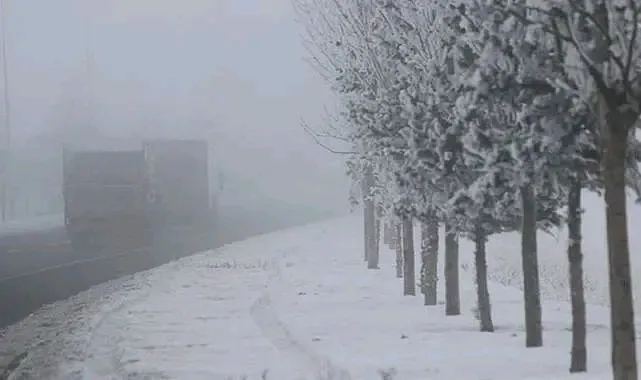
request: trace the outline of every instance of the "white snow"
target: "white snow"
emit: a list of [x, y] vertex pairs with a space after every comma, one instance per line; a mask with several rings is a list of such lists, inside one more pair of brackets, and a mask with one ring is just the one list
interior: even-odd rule
[[[381, 270], [367, 270], [362, 260], [362, 226], [360, 217], [352, 216], [253, 238], [143, 272], [115, 285], [127, 287], [96, 300], [84, 295], [77, 296], [88, 304], [76, 307], [77, 318], [67, 305], [66, 322], [58, 332], [45, 334], [31, 346], [39, 351], [28, 356], [10, 378], [85, 379], [240, 379], [259, 379], [266, 369], [268, 379], [379, 379], [378, 370], [395, 369], [396, 379], [501, 380], [528, 379], [609, 379], [609, 310], [602, 304], [605, 280], [603, 229], [588, 230], [602, 224], [602, 210], [597, 205], [588, 212], [585, 225], [587, 294], [592, 303], [588, 308], [589, 374], [568, 375], [570, 340], [570, 312], [564, 279], [564, 237], [539, 236], [544, 291], [544, 348], [524, 348], [523, 310], [518, 271], [520, 263], [516, 233], [497, 236], [490, 242], [489, 257], [493, 314], [496, 333], [479, 333], [474, 315], [475, 293], [473, 282], [472, 245], [464, 240], [461, 245], [462, 316], [444, 317], [444, 306], [423, 307], [421, 296], [402, 296], [402, 280], [395, 278], [393, 251], [383, 248]], [[27, 327], [11, 327], [1, 341], [20, 335]], [[631, 221], [637, 220], [638, 211], [632, 212]], [[61, 310], [63, 303], [51, 308]]]

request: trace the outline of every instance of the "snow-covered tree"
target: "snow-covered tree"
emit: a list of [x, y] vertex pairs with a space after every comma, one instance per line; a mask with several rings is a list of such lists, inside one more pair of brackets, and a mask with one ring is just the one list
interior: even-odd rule
[[[509, 90], [533, 92], [537, 98], [523, 102], [517, 122], [543, 129], [525, 141], [534, 142], [535, 154], [527, 156], [530, 161], [537, 160], [556, 183], [564, 183], [569, 197], [569, 230], [573, 236], [569, 250], [573, 311], [583, 315], [574, 321], [574, 327], [585, 328], [582, 293], [574, 293], [575, 288], [582, 287], [580, 256], [580, 226], [579, 222], [580, 188], [595, 175], [597, 161], [605, 163], [602, 178], [605, 185], [606, 199], [618, 202], [618, 211], [611, 207], [607, 211], [621, 212], [625, 207], [624, 187], [626, 183], [638, 190], [636, 153], [630, 154], [629, 148], [638, 145], [630, 142], [628, 132], [638, 118], [639, 92], [638, 39], [637, 35], [639, 7], [632, 2], [570, 1], [542, 1], [533, 5], [522, 1], [494, 1], [474, 3], [472, 8], [459, 7], [460, 12], [467, 15], [476, 29], [472, 35], [477, 41], [481, 35], [493, 50], [482, 59], [481, 74], [487, 74], [489, 66], [494, 72], [474, 78], [476, 87], [494, 101]], [[626, 359], [613, 363], [615, 378], [624, 378], [637, 369], [630, 359], [635, 354], [620, 348], [634, 346], [633, 329], [629, 323], [617, 325], [613, 320], [613, 326], [621, 342], [613, 342], [613, 359], [622, 354]], [[585, 370], [585, 334], [574, 334], [571, 371]], [[613, 301], [614, 316], [626, 321], [631, 320], [631, 298], [624, 292], [624, 297]], [[627, 247], [621, 247], [620, 257], [610, 248], [611, 267], [616, 267], [615, 257], [619, 258], [618, 265], [627, 267]], [[629, 282], [629, 271], [624, 269], [614, 281], [613, 288]], [[617, 233], [627, 233], [624, 216], [616, 226]], [[608, 224], [610, 244], [614, 223]], [[619, 176], [616, 182], [611, 175], [616, 172]], [[615, 200], [606, 194], [616, 192]], [[519, 97], [512, 91], [510, 99]]]
[[614, 379], [637, 379], [637, 371], [634, 314], [629, 255], [625, 189], [626, 181], [626, 157], [630, 138], [641, 114], [641, 39], [638, 34], [641, 23], [641, 6], [635, 1], [610, 1], [598, 0], [572, 1], [548, 0], [532, 8], [524, 19], [545, 30], [564, 44], [569, 46], [575, 54], [574, 65], [590, 80], [578, 90], [581, 97], [597, 104], [596, 112], [599, 119], [598, 130], [600, 134], [602, 169], [607, 210], [607, 231], [612, 316], [612, 363]]
[[[580, 193], [582, 188], [604, 188], [608, 211], [608, 234], [613, 316], [613, 370], [616, 379], [636, 379], [633, 315], [625, 207], [625, 185], [639, 192], [641, 183], [638, 167], [641, 144], [632, 136], [641, 112], [641, 48], [638, 35], [641, 7], [633, 1], [617, 0], [467, 0], [426, 2], [415, 0], [296, 0], [309, 28], [316, 63], [338, 96], [348, 139], [355, 146], [354, 167], [370, 168], [378, 182], [375, 187], [379, 209], [392, 211], [405, 220], [415, 218], [424, 224], [421, 282], [425, 294], [433, 291], [433, 272], [426, 228], [440, 222], [446, 225], [446, 313], [459, 314], [457, 237], [461, 234], [475, 240], [479, 302], [490, 306], [484, 283], [485, 241], [488, 235], [521, 226], [528, 347], [542, 345], [536, 238], [537, 229], [557, 226], [562, 220], [558, 211], [566, 207], [570, 242], [568, 250], [573, 318], [572, 372], [585, 370], [585, 325], [580, 238]], [[366, 171], [360, 170], [354, 180], [360, 181]]]

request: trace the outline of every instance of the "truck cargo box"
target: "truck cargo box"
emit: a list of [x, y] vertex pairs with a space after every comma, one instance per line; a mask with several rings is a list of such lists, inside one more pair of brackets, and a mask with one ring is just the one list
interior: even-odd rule
[[149, 168], [150, 184], [156, 220], [167, 225], [182, 225], [189, 226], [202, 223], [209, 215], [209, 206], [210, 202], [208, 168], [208, 143], [204, 140], [149, 140], [144, 143], [144, 149]]
[[121, 151], [71, 151], [65, 150], [63, 156], [63, 189], [65, 212], [65, 225], [71, 242], [78, 250], [89, 251], [97, 250], [102, 251], [127, 250], [148, 246], [152, 239], [149, 209], [149, 192], [148, 173], [143, 150]]

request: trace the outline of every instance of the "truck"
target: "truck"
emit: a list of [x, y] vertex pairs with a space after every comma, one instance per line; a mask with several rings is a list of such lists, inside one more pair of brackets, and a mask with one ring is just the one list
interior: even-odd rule
[[143, 141], [143, 148], [149, 171], [152, 205], [152, 211], [155, 223], [165, 228], [172, 228], [181, 227], [190, 228], [205, 225], [210, 213], [210, 201], [208, 155], [208, 144], [206, 140], [190, 139], [156, 139]]
[[63, 189], [65, 228], [69, 239], [76, 252], [130, 251], [152, 245], [153, 235], [149, 202], [150, 192], [148, 167], [143, 149], [118, 151], [100, 150], [87, 151], [63, 149]]

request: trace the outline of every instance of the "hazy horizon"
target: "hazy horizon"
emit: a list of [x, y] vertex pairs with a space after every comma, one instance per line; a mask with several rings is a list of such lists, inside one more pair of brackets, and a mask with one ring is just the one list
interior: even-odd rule
[[[6, 18], [8, 61], [12, 118], [12, 142], [16, 144], [36, 136], [79, 136], [94, 129], [111, 137], [206, 137], [211, 143], [214, 157], [234, 192], [224, 195], [241, 201], [245, 197], [338, 210], [346, 209], [348, 183], [340, 158], [322, 150], [299, 126], [300, 119], [319, 124], [329, 93], [321, 80], [303, 60], [304, 51], [289, 0], [196, 1], [142, 0], [61, 0], [54, 3], [43, 0], [8, 0]], [[93, 59], [87, 60], [88, 51]]]

